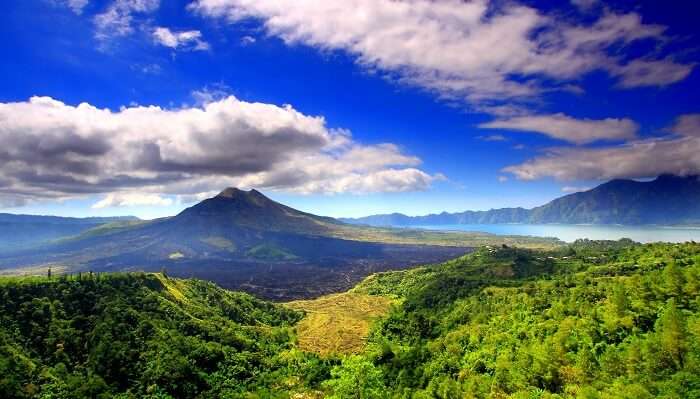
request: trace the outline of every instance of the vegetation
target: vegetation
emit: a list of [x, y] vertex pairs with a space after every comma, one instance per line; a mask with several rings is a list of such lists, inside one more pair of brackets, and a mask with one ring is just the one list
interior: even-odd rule
[[245, 254], [249, 257], [262, 260], [293, 260], [298, 257], [294, 255], [277, 246], [268, 244], [260, 244], [248, 250]]
[[313, 355], [304, 354], [293, 348], [291, 326], [303, 316], [295, 311], [255, 299], [249, 295], [222, 290], [211, 283], [195, 280], [177, 280], [154, 274], [123, 274], [103, 275], [82, 274], [50, 279], [37, 277], [0, 279], [0, 396], [4, 398], [189, 398], [288, 397], [302, 386], [313, 386], [328, 373], [328, 366]]
[[[603, 398], [700, 397], [700, 246], [694, 243], [637, 245], [628, 241], [612, 242], [580, 242], [556, 252], [541, 252], [510, 248], [485, 248], [471, 255], [440, 265], [406, 271], [380, 274], [361, 284], [355, 291], [403, 298], [403, 302], [373, 331], [364, 359], [382, 375], [381, 390], [399, 398], [421, 398], [502, 397], [523, 398], [568, 397]], [[353, 373], [351, 363], [348, 370], [335, 370], [334, 375]]]
[[289, 302], [287, 307], [305, 312], [305, 316], [296, 326], [299, 348], [305, 351], [318, 353], [322, 355], [358, 353], [363, 349], [372, 324], [377, 318], [388, 313], [390, 307], [395, 301], [385, 297], [369, 295], [351, 292], [328, 295], [317, 299]]
[[0, 279], [0, 396], [11, 398], [137, 398], [472, 398], [700, 398], [700, 244], [640, 244], [623, 240], [598, 242], [582, 241], [550, 251], [505, 247], [486, 247], [452, 261], [404, 271], [377, 273], [347, 293], [279, 306], [197, 280], [177, 280], [158, 274], [83, 275]]

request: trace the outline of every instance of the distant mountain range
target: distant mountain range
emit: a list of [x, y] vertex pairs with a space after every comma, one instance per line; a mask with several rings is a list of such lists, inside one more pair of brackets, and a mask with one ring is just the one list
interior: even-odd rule
[[341, 220], [348, 223], [376, 226], [420, 226], [462, 224], [487, 224], [520, 223], [543, 224], [551, 223], [574, 224], [670, 225], [700, 225], [700, 181], [697, 176], [686, 176], [662, 175], [654, 180], [641, 182], [632, 180], [618, 179], [602, 184], [591, 190], [566, 195], [541, 206], [532, 209], [518, 208], [506, 208], [483, 211], [468, 211], [457, 213], [444, 213], [412, 217], [397, 213]]
[[102, 217], [76, 218], [49, 216], [21, 215], [2, 213], [0, 217], [0, 252], [4, 251], [30, 247], [68, 236], [78, 235], [86, 231], [105, 224], [131, 222], [139, 220], [134, 217]]

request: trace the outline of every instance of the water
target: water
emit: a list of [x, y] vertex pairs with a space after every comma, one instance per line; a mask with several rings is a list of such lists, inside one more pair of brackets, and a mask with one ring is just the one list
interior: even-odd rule
[[566, 242], [572, 242], [578, 239], [588, 238], [594, 240], [617, 240], [621, 238], [629, 238], [635, 241], [644, 243], [653, 242], [673, 242], [700, 241], [700, 227], [645, 226], [597, 225], [536, 224], [466, 224], [459, 225], [417, 226], [421, 228], [436, 230], [469, 231], [484, 232], [501, 235], [518, 235], [542, 237], [555, 237]]

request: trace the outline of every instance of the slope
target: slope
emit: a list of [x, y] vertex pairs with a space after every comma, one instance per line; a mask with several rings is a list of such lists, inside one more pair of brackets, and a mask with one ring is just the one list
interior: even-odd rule
[[314, 357], [299, 353], [289, 356], [292, 345], [291, 326], [302, 316], [297, 312], [262, 301], [245, 294], [229, 292], [203, 281], [174, 279], [156, 274], [122, 274], [106, 275], [84, 274], [67, 278], [24, 278], [0, 279], [0, 392], [4, 398], [32, 398], [37, 397], [70, 398], [105, 397], [138, 398], [251, 397], [284, 397], [298, 388], [303, 391], [304, 379], [313, 373], [309, 369], [318, 362]]
[[612, 242], [580, 242], [558, 251], [546, 252], [507, 248], [483, 248], [473, 254], [442, 264], [404, 271], [383, 273], [370, 277], [357, 287], [353, 292], [401, 299], [401, 303], [371, 332], [369, 346], [361, 356], [349, 359], [332, 373], [339, 378], [330, 384], [338, 394], [372, 376], [371, 388], [395, 396], [410, 393], [411, 397], [538, 398], [607, 398], [698, 397], [700, 391], [700, 244], [637, 244], [628, 241]]
[[48, 242], [54, 240], [80, 234], [88, 230], [101, 225], [117, 223], [127, 223], [139, 220], [134, 217], [72, 218], [49, 216], [6, 214], [0, 214], [0, 252], [4, 252], [22, 249]]

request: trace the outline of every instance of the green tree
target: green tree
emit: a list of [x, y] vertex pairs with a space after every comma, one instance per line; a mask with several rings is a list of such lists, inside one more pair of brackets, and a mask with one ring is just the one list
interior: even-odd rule
[[668, 302], [661, 315], [657, 321], [656, 330], [661, 347], [664, 353], [677, 369], [683, 368], [683, 357], [686, 349], [685, 340], [685, 322], [682, 314], [677, 307], [675, 298], [671, 298]]
[[671, 260], [664, 270], [664, 289], [668, 295], [674, 298], [681, 298], [683, 294], [683, 288], [685, 283], [685, 279], [682, 271], [675, 260]]
[[323, 384], [332, 391], [331, 399], [378, 399], [388, 397], [381, 370], [377, 368], [369, 361], [359, 356], [350, 356], [345, 359], [341, 366], [334, 367], [331, 372], [332, 379]]

